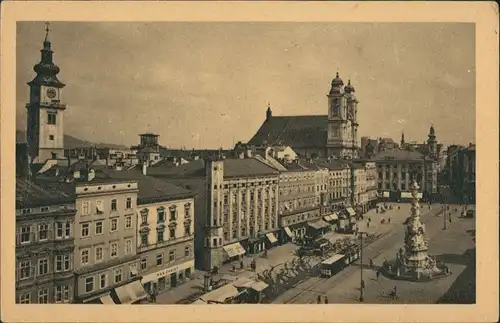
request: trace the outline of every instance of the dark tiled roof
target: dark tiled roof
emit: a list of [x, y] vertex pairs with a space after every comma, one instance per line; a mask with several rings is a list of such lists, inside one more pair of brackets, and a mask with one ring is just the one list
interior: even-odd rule
[[168, 200], [185, 198], [194, 196], [194, 193], [189, 190], [185, 189], [169, 183], [164, 180], [162, 180], [149, 176], [145, 176], [137, 167], [127, 171], [103, 170], [96, 171], [96, 180], [110, 178], [120, 180], [137, 180], [139, 189], [138, 196], [138, 204], [144, 204]]
[[288, 163], [284, 162], [286, 163], [282, 163], [282, 164], [287, 170], [292, 172], [303, 171], [307, 171], [310, 169], [308, 169], [304, 166], [296, 162], [292, 162]]
[[330, 170], [341, 170], [345, 168], [343, 165], [346, 165], [345, 161], [344, 163], [338, 160], [332, 159], [329, 160], [325, 159], [317, 159], [319, 160], [315, 160], [315, 163], [322, 167], [324, 167]]
[[224, 159], [224, 177], [249, 177], [254, 176], [273, 175], [277, 175], [278, 171], [275, 169], [254, 158], [250, 158], [246, 159]]
[[205, 176], [205, 161], [201, 159], [192, 161], [187, 164], [176, 166], [172, 163], [167, 161], [162, 161], [147, 168], [147, 175], [162, 177], [160, 176], [187, 177], [196, 177]]
[[312, 115], [310, 116], [274, 116], [265, 120], [257, 132], [248, 143], [249, 145], [260, 146], [267, 142], [268, 145], [275, 145], [280, 143], [295, 148], [308, 147], [325, 148], [327, 141], [328, 115]]
[[424, 155], [419, 152], [414, 151], [392, 150], [390, 151], [382, 151], [375, 155], [374, 160], [378, 161], [397, 160], [395, 161], [410, 160], [423, 160]]
[[16, 208], [23, 208], [45, 206], [70, 203], [74, 203], [76, 195], [75, 184], [55, 181], [31, 181], [21, 178], [16, 178]]

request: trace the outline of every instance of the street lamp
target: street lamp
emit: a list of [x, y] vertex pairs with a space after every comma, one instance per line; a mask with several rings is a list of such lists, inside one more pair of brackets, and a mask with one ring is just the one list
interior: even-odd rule
[[358, 233], [360, 240], [360, 269], [361, 267], [360, 276], [360, 293], [359, 302], [364, 302], [364, 292], [363, 273], [363, 235], [368, 233], [366, 232], [358, 232]]

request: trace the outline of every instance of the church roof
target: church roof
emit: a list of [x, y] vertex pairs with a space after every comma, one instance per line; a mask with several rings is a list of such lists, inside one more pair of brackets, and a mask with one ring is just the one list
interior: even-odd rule
[[249, 140], [248, 145], [263, 146], [265, 142], [268, 145], [275, 145], [279, 144], [289, 146], [293, 148], [325, 148], [327, 143], [328, 115], [310, 115], [308, 116], [273, 116], [265, 120], [255, 135]]

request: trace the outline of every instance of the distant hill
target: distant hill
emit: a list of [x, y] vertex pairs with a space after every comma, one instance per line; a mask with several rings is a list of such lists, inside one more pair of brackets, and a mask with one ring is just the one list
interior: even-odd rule
[[[83, 147], [95, 146], [99, 148], [111, 148], [124, 149], [130, 148], [123, 145], [103, 143], [94, 143], [82, 140], [69, 135], [64, 135], [64, 148], [69, 149]], [[24, 131], [20, 130], [16, 130], [16, 143], [22, 142], [26, 142], [26, 136]]]

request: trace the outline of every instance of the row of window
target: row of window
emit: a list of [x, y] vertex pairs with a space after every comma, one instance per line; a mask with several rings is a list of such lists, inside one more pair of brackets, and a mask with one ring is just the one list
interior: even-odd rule
[[56, 255], [55, 260], [51, 268], [51, 263], [48, 257], [39, 258], [36, 266], [32, 266], [31, 259], [22, 260], [18, 262], [18, 280], [22, 280], [38, 276], [42, 276], [48, 274], [52, 272], [64, 272], [68, 271], [72, 269], [72, 256], [70, 253], [65, 255]]
[[[156, 209], [157, 213], [157, 223], [166, 221], [166, 210], [164, 207], [160, 207]], [[176, 221], [178, 218], [178, 212], [176, 207], [170, 207], [169, 210], [169, 221]], [[148, 209], [145, 209], [140, 212], [141, 214], [141, 225], [145, 225], [149, 223], [148, 221], [149, 211]], [[184, 210], [184, 218], [188, 220], [191, 216], [191, 210], [190, 205], [189, 203], [185, 205]]]
[[[81, 238], [87, 238], [91, 236], [91, 222], [81, 223]], [[100, 235], [104, 234], [104, 220], [94, 221], [94, 235]], [[113, 218], [109, 220], [109, 232], [115, 232], [119, 230], [119, 218]], [[125, 226], [124, 224], [125, 229], [132, 229], [132, 216], [126, 216], [125, 219]]]
[[[80, 258], [81, 265], [86, 265], [90, 264], [90, 254], [91, 248], [81, 248], [80, 251], [81, 260]], [[95, 249], [94, 259], [95, 263], [101, 263], [104, 259], [104, 247], [100, 246], [96, 246]], [[109, 254], [110, 258], [114, 258], [118, 257], [118, 250], [119, 242], [111, 242], [110, 245]], [[133, 253], [133, 239], [127, 239], [124, 243], [124, 255], [128, 255]]]
[[[55, 303], [66, 303], [70, 302], [70, 290], [68, 285], [60, 285], [54, 287], [53, 298]], [[40, 288], [37, 293], [37, 304], [48, 304], [50, 300], [49, 288]], [[32, 303], [31, 293], [23, 293], [19, 295], [19, 304], [28, 304]]]
[[288, 195], [302, 193], [314, 193], [314, 186], [312, 185], [291, 185], [280, 189], [279, 191], [280, 196], [283, 195]]
[[[164, 230], [157, 229], [156, 242], [157, 243], [161, 243], [165, 241], [165, 235]], [[141, 242], [140, 246], [148, 246], [149, 244], [149, 235], [146, 231], [145, 233], [141, 233]], [[170, 227], [168, 228], [169, 232], [169, 239], [176, 239], [176, 228], [174, 227]], [[184, 235], [186, 236], [191, 235], [191, 225], [187, 222], [184, 226]]]
[[[229, 241], [229, 240], [233, 239], [237, 239], [238, 237], [238, 231], [237, 229], [233, 229], [231, 233], [231, 239], [230, 239], [229, 232], [224, 230], [223, 235], [224, 241]], [[264, 230], [267, 231], [271, 229], [276, 227], [276, 222], [272, 221], [270, 226], [268, 222], [264, 223]], [[247, 231], [246, 227], [242, 226], [240, 230], [239, 230], [241, 234], [242, 237], [246, 236]], [[249, 236], [253, 236], [254, 232], [254, 228], [252, 225], [249, 229]], [[261, 231], [262, 226], [258, 225], [257, 230], [257, 232]]]
[[[82, 202], [81, 213], [82, 216], [94, 214], [100, 214], [104, 213], [105, 209], [104, 208], [104, 202], [101, 200], [96, 200], [95, 203], [95, 213], [91, 212], [91, 204], [93, 204], [89, 201], [86, 201]], [[113, 198], [110, 202], [110, 211], [117, 211], [119, 206], [118, 204], [118, 200]], [[133, 208], [132, 202], [132, 198], [127, 196], [125, 204], [125, 209], [129, 210]]]
[[[89, 293], [95, 290], [100, 290], [106, 288], [108, 285], [108, 273], [101, 273], [96, 276], [90, 276], [85, 278], [85, 293]], [[113, 271], [113, 283], [118, 284], [125, 280], [126, 278], [123, 271], [123, 268], [115, 268]], [[130, 278], [135, 277], [137, 274], [136, 264], [130, 264]], [[97, 282], [97, 287], [96, 285]]]
[[290, 175], [283, 173], [284, 174], [280, 174], [280, 181], [292, 181], [310, 180], [314, 180], [315, 176], [315, 174], [313, 173], [308, 173], [296, 174]]
[[232, 188], [245, 187], [260, 186], [273, 184], [277, 184], [279, 182], [276, 180], [264, 180], [260, 181], [245, 183], [238, 183], [219, 185], [221, 186], [214, 185], [214, 189], [219, 189], [217, 188], [223, 189], [221, 188], [227, 189]]
[[46, 241], [53, 239], [52, 234], [54, 226], [55, 228], [55, 238], [60, 239], [69, 238], [71, 235], [71, 224], [68, 220], [67, 222], [57, 222], [54, 224], [47, 224], [43, 223], [36, 226], [27, 225], [25, 226], [20, 226], [18, 229], [18, 233], [17, 237], [18, 243], [24, 244], [37, 241], [41, 242]]

